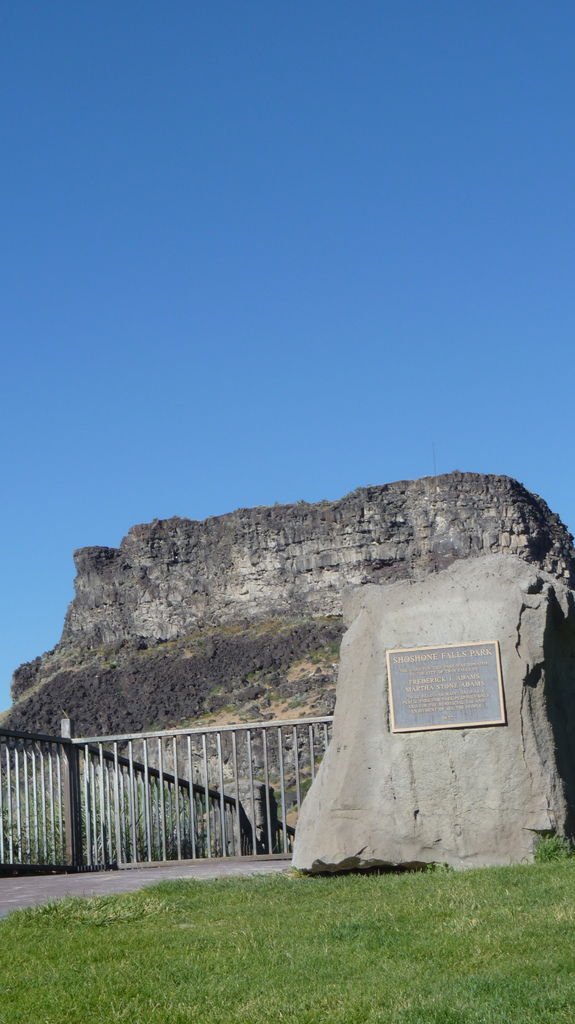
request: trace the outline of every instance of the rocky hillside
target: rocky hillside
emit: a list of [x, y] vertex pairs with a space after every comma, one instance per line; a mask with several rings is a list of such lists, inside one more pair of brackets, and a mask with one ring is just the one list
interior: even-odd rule
[[345, 585], [419, 578], [444, 568], [455, 560], [490, 553], [522, 557], [571, 584], [575, 582], [575, 560], [571, 536], [545, 503], [509, 477], [457, 473], [360, 489], [338, 501], [241, 510], [201, 522], [176, 518], [133, 527], [118, 548], [89, 547], [76, 552], [75, 596], [67, 613], [61, 643], [51, 652], [16, 670], [13, 683], [14, 704], [3, 720], [6, 726], [54, 731], [64, 711], [74, 718], [78, 732], [94, 734], [203, 720], [230, 720], [331, 712], [341, 625], [341, 591]]

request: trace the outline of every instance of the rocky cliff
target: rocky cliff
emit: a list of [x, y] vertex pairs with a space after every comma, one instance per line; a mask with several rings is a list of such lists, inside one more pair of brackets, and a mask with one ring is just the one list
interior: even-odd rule
[[64, 710], [74, 717], [80, 731], [93, 732], [161, 726], [205, 716], [255, 717], [331, 710], [341, 624], [341, 595], [345, 585], [420, 579], [459, 560], [489, 553], [520, 557], [572, 585], [575, 580], [575, 559], [571, 536], [545, 502], [508, 477], [458, 473], [359, 489], [338, 501], [241, 510], [201, 522], [176, 518], [133, 527], [118, 548], [87, 547], [76, 552], [75, 596], [67, 614], [61, 642], [52, 651], [15, 671], [13, 686], [14, 705], [3, 722], [9, 726], [54, 730]]
[[76, 595], [66, 619], [62, 640], [90, 646], [138, 636], [169, 640], [200, 626], [282, 616], [341, 614], [341, 588], [346, 584], [393, 581], [422, 575], [444, 568], [456, 559], [486, 553], [515, 553], [557, 575], [570, 579], [573, 569], [571, 541], [561, 523], [540, 500], [509, 478], [456, 473], [451, 475], [358, 490], [337, 502], [248, 509], [199, 522], [175, 518], [132, 528], [118, 549], [85, 547], [76, 553]]

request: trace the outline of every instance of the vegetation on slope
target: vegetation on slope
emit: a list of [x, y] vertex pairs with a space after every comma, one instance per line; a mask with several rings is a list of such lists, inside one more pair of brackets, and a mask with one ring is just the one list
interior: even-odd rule
[[62, 645], [16, 672], [13, 692], [17, 701], [2, 722], [8, 728], [57, 733], [64, 713], [73, 719], [76, 735], [108, 734], [207, 722], [241, 721], [326, 714], [333, 710], [339, 646], [343, 626], [339, 616], [211, 627], [167, 642], [125, 641], [92, 649]]

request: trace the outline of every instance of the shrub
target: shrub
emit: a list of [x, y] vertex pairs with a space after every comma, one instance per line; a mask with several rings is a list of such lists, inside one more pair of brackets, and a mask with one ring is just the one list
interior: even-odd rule
[[545, 836], [541, 837], [535, 851], [535, 862], [542, 863], [564, 860], [574, 855], [573, 843], [565, 837], [555, 834]]

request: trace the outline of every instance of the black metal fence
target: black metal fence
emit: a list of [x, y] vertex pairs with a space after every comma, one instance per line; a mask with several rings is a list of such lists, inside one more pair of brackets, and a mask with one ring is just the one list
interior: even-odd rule
[[68, 861], [65, 824], [66, 817], [65, 794], [68, 770], [67, 745], [55, 737], [0, 731], [0, 864], [65, 865]]
[[61, 738], [0, 730], [0, 869], [28, 866], [85, 870], [158, 861], [237, 856], [290, 855], [301, 801], [314, 777], [330, 738], [332, 717], [315, 718], [99, 737], [73, 738], [68, 721], [64, 719]]

